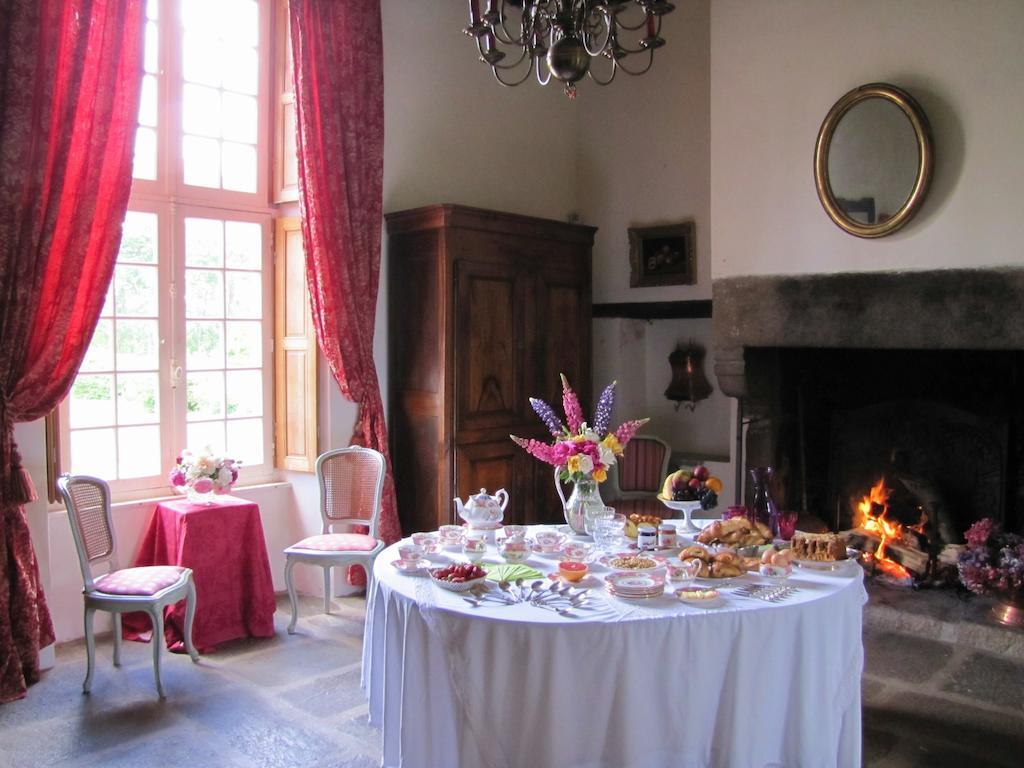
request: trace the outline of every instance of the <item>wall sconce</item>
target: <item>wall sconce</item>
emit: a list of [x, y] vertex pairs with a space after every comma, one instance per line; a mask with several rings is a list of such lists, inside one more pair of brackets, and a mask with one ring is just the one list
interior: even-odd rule
[[672, 379], [664, 394], [667, 399], [675, 401], [676, 411], [684, 402], [689, 410], [694, 411], [697, 402], [710, 396], [713, 390], [703, 371], [704, 349], [696, 345], [691, 341], [685, 349], [680, 345], [669, 355], [668, 359], [672, 372]]

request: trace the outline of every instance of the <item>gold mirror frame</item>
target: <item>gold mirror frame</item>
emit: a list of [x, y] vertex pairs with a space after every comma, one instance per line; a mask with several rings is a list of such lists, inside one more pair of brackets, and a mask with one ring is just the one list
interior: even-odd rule
[[[822, 205], [833, 222], [850, 234], [864, 238], [876, 238], [891, 234], [906, 224], [923, 203], [931, 179], [934, 161], [934, 154], [930, 124], [922, 109], [908, 93], [897, 87], [883, 83], [872, 83], [853, 89], [836, 102], [825, 118], [819, 130], [815, 147], [814, 166], [815, 186]], [[906, 200], [896, 213], [885, 221], [877, 224], [863, 224], [853, 219], [840, 207], [831, 187], [828, 168], [829, 151], [835, 130], [842, 117], [857, 104], [872, 98], [882, 98], [898, 106], [909, 120], [915, 134], [919, 153], [917, 175], [912, 189]]]

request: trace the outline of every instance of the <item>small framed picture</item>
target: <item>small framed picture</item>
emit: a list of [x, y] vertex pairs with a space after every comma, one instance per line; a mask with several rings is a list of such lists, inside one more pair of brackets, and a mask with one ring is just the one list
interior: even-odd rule
[[694, 222], [690, 221], [679, 224], [655, 227], [628, 229], [631, 268], [630, 287], [641, 287], [675, 285], [690, 285], [696, 282], [694, 243]]

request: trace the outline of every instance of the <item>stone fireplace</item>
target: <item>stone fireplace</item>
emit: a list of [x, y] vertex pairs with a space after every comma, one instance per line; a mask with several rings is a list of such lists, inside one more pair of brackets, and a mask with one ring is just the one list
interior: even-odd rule
[[713, 317], [717, 376], [722, 392], [739, 399], [744, 469], [765, 464], [777, 468], [772, 490], [781, 506], [817, 516], [833, 530], [846, 530], [857, 524], [857, 503], [882, 476], [887, 477], [891, 514], [907, 527], [920, 523], [923, 544], [934, 549], [962, 541], [962, 533], [974, 520], [991, 515], [1011, 529], [1022, 530], [1024, 516], [1024, 269], [987, 269], [728, 278], [713, 282]]

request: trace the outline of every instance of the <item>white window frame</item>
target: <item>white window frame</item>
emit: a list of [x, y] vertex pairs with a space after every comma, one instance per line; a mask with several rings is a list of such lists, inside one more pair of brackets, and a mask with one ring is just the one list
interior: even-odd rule
[[[273, 90], [272, 0], [259, 0], [259, 82], [257, 98], [257, 183], [255, 193], [201, 187], [185, 184], [182, 157], [182, 42], [178, 0], [154, 0], [159, 3], [158, 35], [157, 180], [134, 179], [127, 209], [158, 214], [159, 315], [161, 472], [154, 476], [109, 481], [116, 501], [151, 495], [167, 495], [171, 490], [167, 477], [179, 451], [187, 447], [184, 287], [185, 254], [184, 219], [193, 217], [256, 222], [262, 228], [262, 357], [264, 461], [258, 465], [241, 465], [239, 485], [248, 485], [275, 480], [273, 323], [274, 311], [273, 219], [277, 214], [269, 199], [270, 176], [273, 154], [270, 138]], [[65, 469], [71, 469], [69, 397], [59, 405], [59, 438]]]

